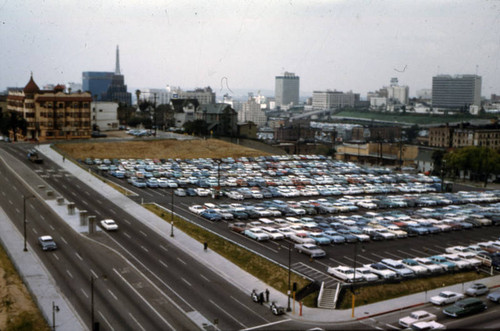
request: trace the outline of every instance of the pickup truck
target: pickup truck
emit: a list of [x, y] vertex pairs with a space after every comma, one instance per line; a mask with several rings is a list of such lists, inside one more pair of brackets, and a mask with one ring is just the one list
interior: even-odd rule
[[43, 159], [39, 156], [38, 152], [34, 149], [30, 149], [28, 152], [27, 156], [28, 160], [34, 163], [38, 163], [39, 164], [43, 163]]

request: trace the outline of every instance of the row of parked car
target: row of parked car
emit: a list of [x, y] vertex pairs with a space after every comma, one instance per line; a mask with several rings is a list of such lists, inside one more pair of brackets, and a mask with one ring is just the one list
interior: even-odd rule
[[167, 179], [172, 180], [180, 187], [194, 186], [205, 188], [224, 187], [223, 193], [234, 199], [304, 196], [332, 196], [346, 194], [380, 194], [406, 192], [424, 192], [435, 191], [440, 185], [440, 179], [422, 174], [396, 173], [386, 168], [371, 168], [329, 159], [321, 156], [299, 156], [297, 160], [278, 156], [272, 157], [242, 158], [237, 160], [226, 158], [221, 160], [205, 159], [175, 160], [171, 159], [163, 160], [147, 159], [143, 160], [129, 159], [97, 159], [87, 158], [84, 162], [90, 165], [94, 165], [101, 171], [106, 171], [119, 178], [135, 178], [138, 183], [145, 182], [140, 187], [173, 187], [156, 185], [150, 178]]
[[372, 282], [381, 280], [404, 279], [439, 274], [449, 272], [458, 272], [476, 269], [483, 265], [487, 266], [491, 266], [491, 256], [496, 259], [500, 258], [500, 237], [499, 240], [475, 244], [467, 247], [457, 246], [447, 248], [445, 253], [428, 257], [407, 258], [400, 260], [386, 258], [377, 263], [367, 264], [362, 267], [352, 267], [340, 265], [336, 267], [328, 267], [326, 272], [345, 282], [351, 283], [358, 282]]

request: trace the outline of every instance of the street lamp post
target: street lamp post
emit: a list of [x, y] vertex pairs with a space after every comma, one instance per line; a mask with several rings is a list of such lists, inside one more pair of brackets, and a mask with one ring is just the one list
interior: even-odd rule
[[172, 187], [171, 194], [171, 231], [170, 236], [173, 237], [174, 237], [174, 190]]
[[52, 304], [52, 319], [53, 317], [52, 331], [55, 331], [56, 327], [55, 326], [56, 324], [55, 319], [55, 315], [57, 311], [58, 313], [60, 309], [59, 308], [53, 301]]
[[24, 246], [23, 251], [27, 252], [27, 228], [26, 211], [26, 200], [30, 198], [34, 198], [34, 196], [29, 196], [27, 197], [23, 195], [23, 226], [24, 242]]
[[351, 288], [352, 296], [352, 318], [354, 318], [355, 302], [355, 289], [356, 273], [357, 255], [357, 248], [358, 244], [357, 241], [354, 245], [354, 268], [353, 266], [354, 271], [352, 284]]
[[106, 275], [102, 276], [102, 278], [96, 277], [94, 277], [92, 273], [90, 277], [91, 293], [91, 330], [94, 331], [99, 330], [99, 322], [95, 322], [94, 305], [94, 285], [95, 281], [101, 279], [105, 280], [107, 279]]
[[288, 247], [288, 294], [288, 303], [286, 311], [289, 312], [291, 311], [291, 301], [290, 303], [291, 297], [290, 298], [291, 294], [291, 245], [289, 242]]

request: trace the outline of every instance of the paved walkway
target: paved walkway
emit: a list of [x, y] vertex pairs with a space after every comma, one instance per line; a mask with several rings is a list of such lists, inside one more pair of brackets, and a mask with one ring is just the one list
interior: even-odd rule
[[[254, 288], [259, 291], [270, 290], [270, 300], [275, 301], [286, 308], [288, 299], [286, 295], [274, 289], [209, 249], [204, 253], [202, 244], [178, 230], [174, 230], [175, 237], [170, 237], [170, 224], [155, 215], [104, 183], [99, 179], [68, 160], [64, 161], [62, 157], [47, 145], [40, 145], [41, 152], [69, 172], [100, 192], [108, 199], [129, 213], [149, 226], [153, 230], [165, 234], [165, 239], [170, 241], [190, 254], [200, 262], [232, 283], [243, 291], [249, 293]], [[415, 294], [382, 302], [367, 305], [355, 308], [354, 319], [351, 315], [351, 309], [343, 310], [334, 310], [303, 307], [301, 316], [299, 316], [299, 309], [298, 302], [295, 306], [295, 313], [287, 316], [297, 320], [316, 322], [335, 322], [366, 318], [393, 311], [401, 310], [407, 307], [417, 306], [428, 302], [429, 298], [445, 289], [454, 290], [460, 292], [470, 284], [465, 283]], [[482, 280], [490, 287], [500, 286], [500, 275]]]

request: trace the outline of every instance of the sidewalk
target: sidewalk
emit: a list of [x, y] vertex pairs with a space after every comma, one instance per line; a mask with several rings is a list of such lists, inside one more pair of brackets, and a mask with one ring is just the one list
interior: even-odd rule
[[[255, 288], [259, 291], [270, 290], [270, 300], [275, 301], [282, 306], [287, 306], [288, 296], [274, 289], [209, 249], [204, 253], [202, 244], [178, 230], [174, 229], [174, 237], [170, 237], [170, 224], [155, 215], [123, 195], [69, 160], [63, 161], [62, 157], [48, 145], [40, 145], [40, 151], [66, 170], [95, 189], [112, 202], [146, 224], [154, 231], [165, 234], [165, 239], [170, 241], [191, 255], [204, 265], [220, 275], [249, 295], [250, 301], [250, 291]], [[468, 287], [469, 283], [464, 283], [437, 289], [355, 308], [355, 319], [363, 319], [389, 312], [401, 310], [405, 308], [421, 305], [428, 302], [429, 298], [446, 289], [461, 292]], [[351, 309], [343, 310], [334, 310], [303, 307], [301, 316], [299, 316], [299, 306], [296, 302], [295, 314], [291, 313], [287, 315], [295, 320], [318, 322], [336, 322], [354, 320], [351, 316]], [[482, 282], [491, 287], [500, 285], [500, 276], [483, 279]]]
[[34, 248], [28, 245], [28, 252], [23, 252], [23, 236], [14, 226], [12, 222], [0, 207], [0, 241], [7, 252], [10, 258], [37, 304], [49, 326], [53, 325], [52, 310], [52, 303], [59, 307], [59, 311], [55, 313], [55, 322], [56, 330], [61, 331], [73, 331], [86, 330], [83, 323], [78, 316], [67, 303], [65, 298], [60, 294], [54, 280], [47, 271], [42, 263], [33, 252]]

